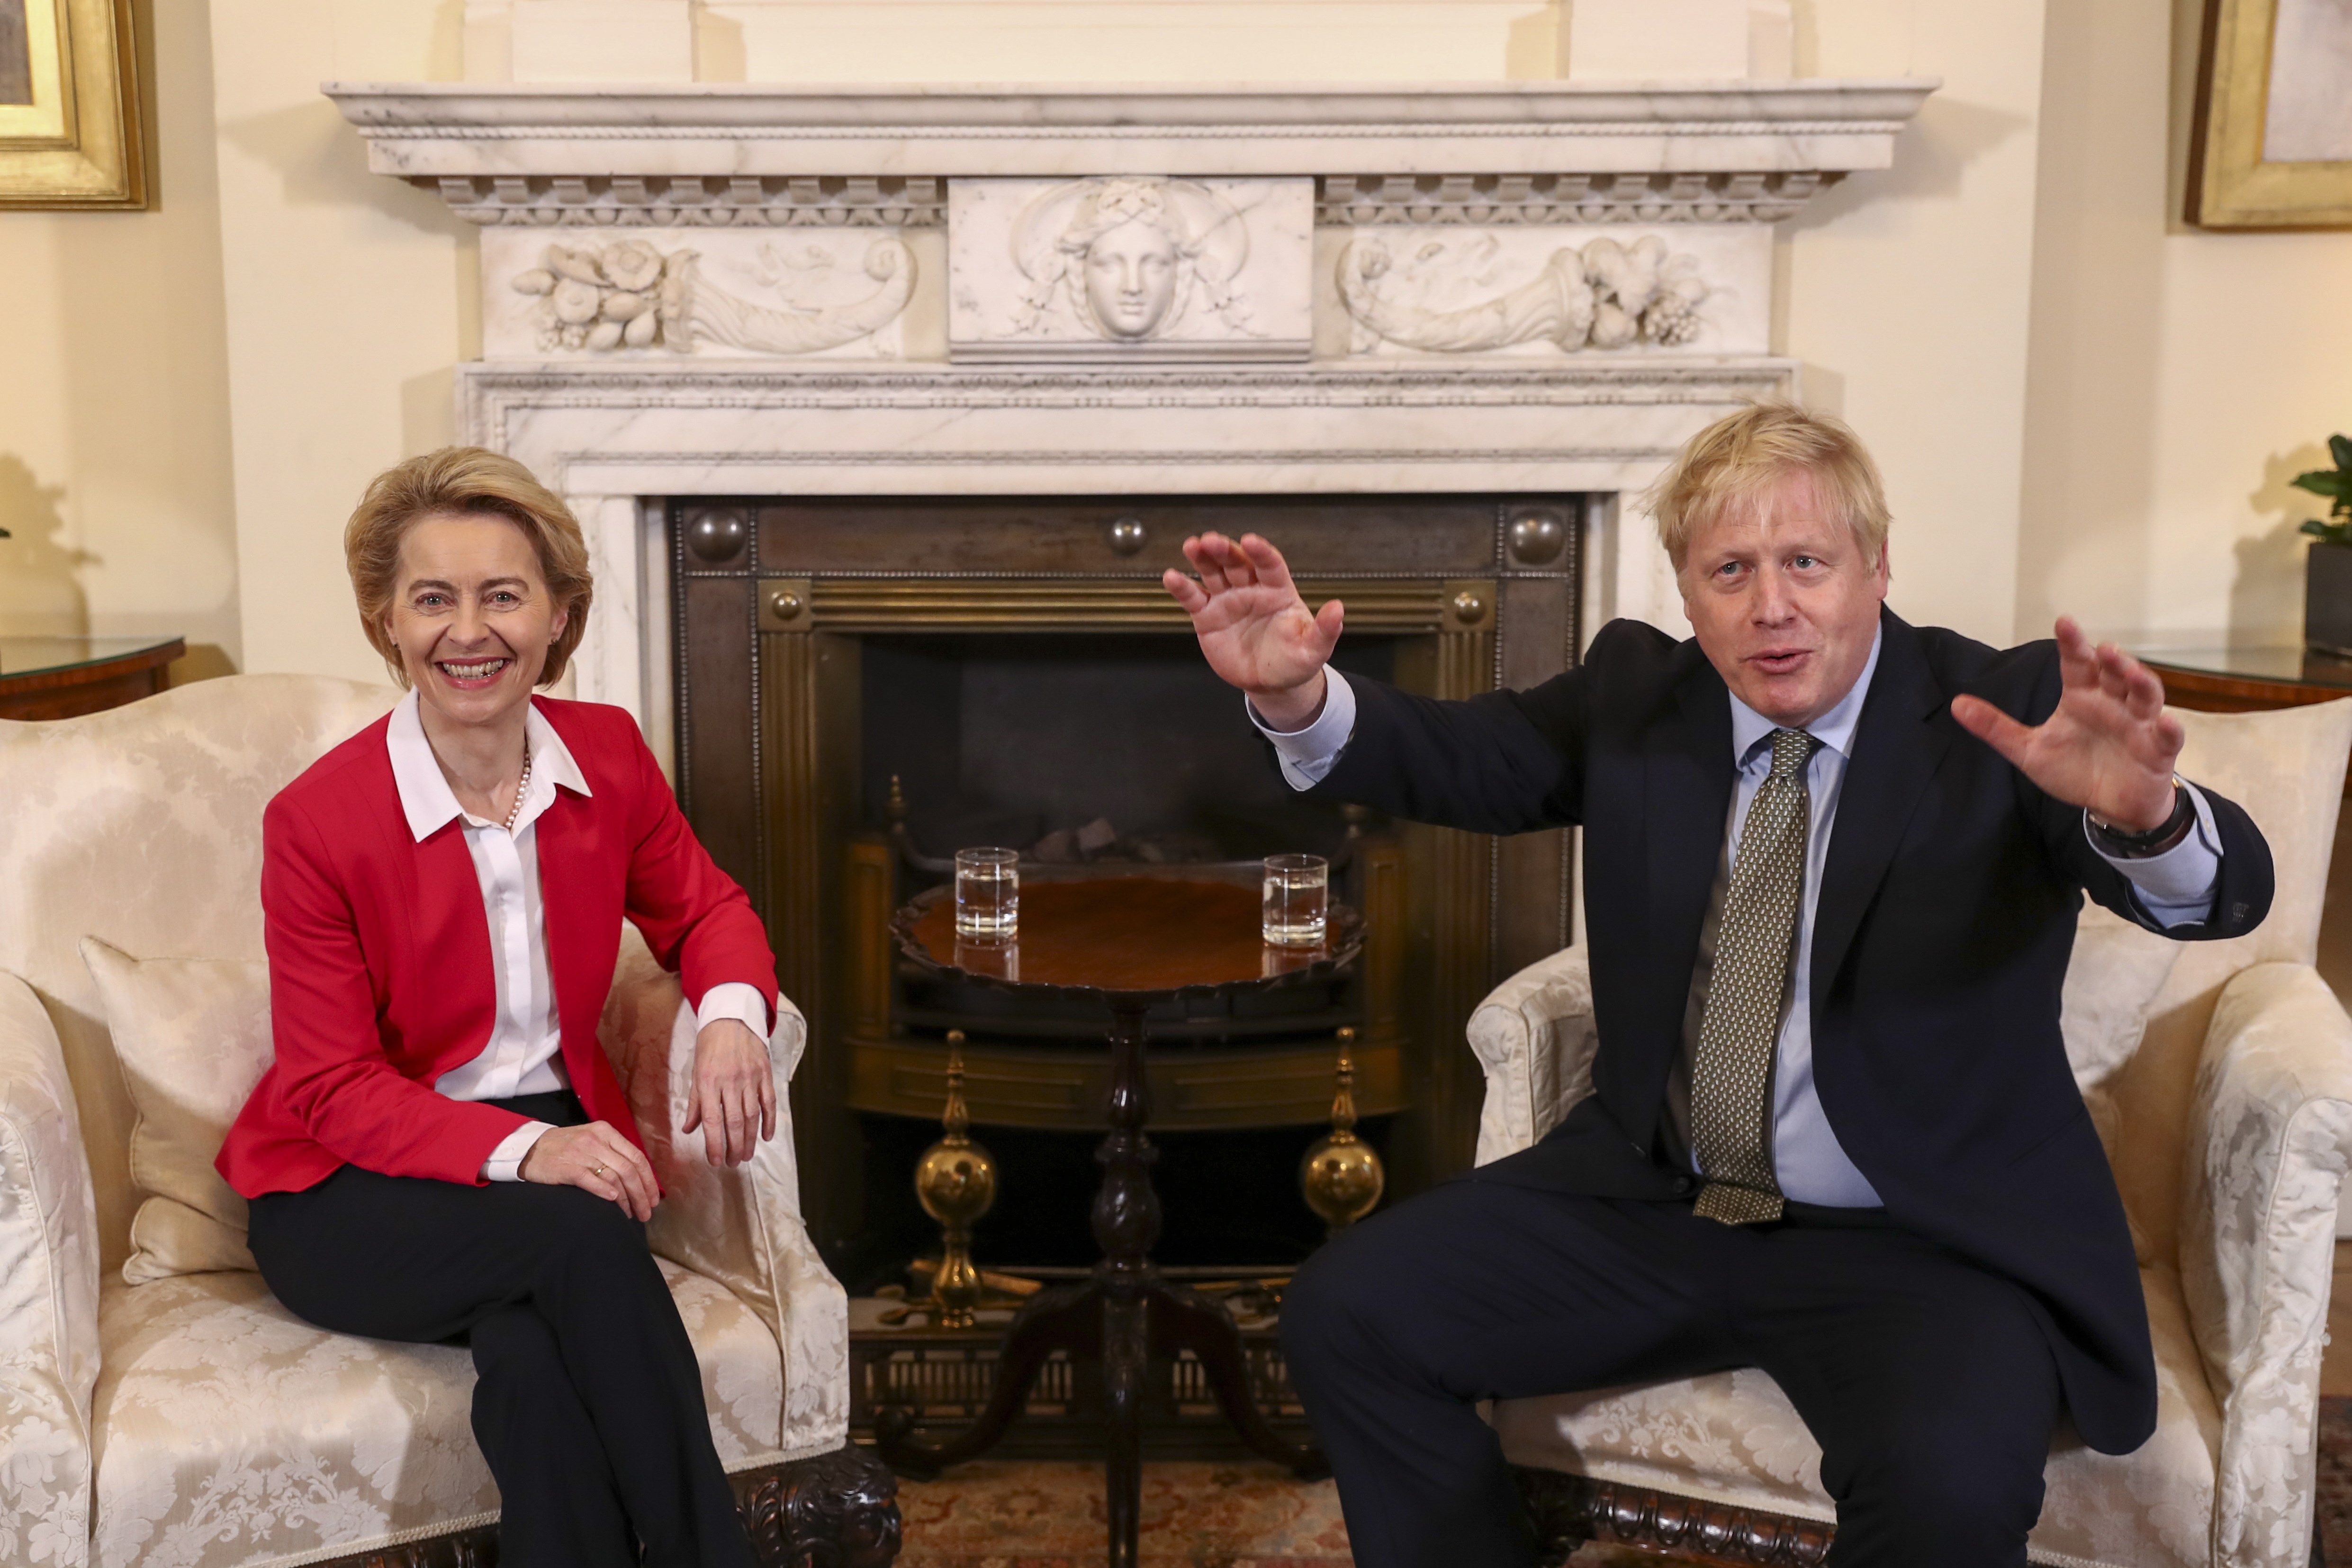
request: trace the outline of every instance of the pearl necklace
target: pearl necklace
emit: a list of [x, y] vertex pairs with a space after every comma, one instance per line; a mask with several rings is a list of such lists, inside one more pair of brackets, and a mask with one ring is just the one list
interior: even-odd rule
[[517, 822], [522, 810], [530, 780], [533, 759], [527, 751], [525, 763], [517, 786], [512, 806], [504, 825], [507, 831], [511, 835], [515, 830]]

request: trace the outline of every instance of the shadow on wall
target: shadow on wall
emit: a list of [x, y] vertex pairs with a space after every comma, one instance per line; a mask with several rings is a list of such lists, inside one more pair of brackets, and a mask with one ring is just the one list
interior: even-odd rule
[[222, 134], [239, 152], [276, 173], [284, 205], [297, 208], [369, 207], [420, 231], [457, 236], [470, 232], [471, 226], [457, 216], [438, 195], [369, 172], [366, 144], [331, 100], [315, 101], [222, 121]]
[[1929, 98], [1914, 119], [1897, 133], [1892, 172], [1838, 182], [1807, 202], [1798, 216], [1781, 226], [1790, 234], [1820, 229], [1837, 222], [1865, 202], [1884, 203], [1889, 198], [1957, 198], [1968, 169], [2010, 140], [2032, 130], [2032, 119], [2011, 111], [1938, 93]]
[[22, 458], [0, 454], [0, 527], [10, 536], [0, 540], [0, 635], [79, 636], [89, 632], [87, 596], [76, 575], [82, 567], [98, 563], [98, 556], [62, 542], [65, 523], [58, 507], [65, 492], [62, 486], [44, 486]]
[[2259, 534], [2244, 536], [2233, 547], [2238, 567], [2231, 591], [2230, 632], [2235, 641], [2292, 643], [2301, 640], [2307, 539], [2299, 532], [2304, 521], [2325, 515], [2325, 500], [2292, 487], [2291, 480], [2299, 473], [2333, 467], [2333, 460], [2323, 443], [2315, 441], [2265, 459], [2263, 483], [2246, 498], [2255, 513], [2278, 520]]

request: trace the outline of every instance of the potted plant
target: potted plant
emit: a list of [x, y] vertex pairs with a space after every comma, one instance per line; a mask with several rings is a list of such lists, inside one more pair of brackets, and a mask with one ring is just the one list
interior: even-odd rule
[[2352, 436], [2332, 435], [2327, 445], [2336, 468], [2306, 471], [2291, 481], [2294, 487], [2330, 498], [2329, 517], [2304, 521], [2300, 531], [2319, 542], [2308, 552], [2305, 605], [2305, 642], [2309, 647], [2342, 657], [2352, 657]]

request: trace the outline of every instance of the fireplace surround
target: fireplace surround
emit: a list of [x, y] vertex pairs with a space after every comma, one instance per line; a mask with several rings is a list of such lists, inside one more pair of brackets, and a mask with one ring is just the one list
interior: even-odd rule
[[[1311, 575], [1347, 582], [1352, 631], [1430, 664], [1424, 685], [1449, 692], [1541, 679], [1606, 618], [1628, 615], [1682, 629], [1675, 591], [1637, 498], [1688, 435], [1748, 399], [1792, 392], [1796, 364], [1772, 353], [1776, 225], [1831, 183], [1886, 164], [1930, 80], [1627, 84], [1538, 82], [1423, 88], [857, 87], [329, 84], [379, 172], [432, 190], [479, 231], [481, 358], [457, 368], [459, 437], [515, 455], [567, 498], [590, 534], [598, 610], [573, 665], [577, 694], [636, 714], [718, 854], [775, 905], [814, 900], [871, 814], [799, 812], [789, 845], [733, 825], [761, 789], [798, 777], [821, 796], [819, 701], [797, 728], [776, 723], [778, 693], [824, 686], [826, 638], [952, 631], [1008, 615], [997, 631], [1111, 636], [1181, 628], [1150, 579], [1184, 510], [1345, 497], [1357, 510], [1318, 535]], [[1445, 1037], [1495, 973], [1563, 940], [1565, 850], [1462, 840], [1455, 881], [1488, 890], [1427, 1027]], [[941, 533], [892, 529], [890, 497], [925, 507], [1010, 507], [1021, 559], [994, 567], [966, 540], [958, 574], [998, 573], [992, 592], [920, 579]], [[1381, 506], [1415, 497], [1486, 508], [1478, 555], [1370, 569]], [[828, 978], [819, 926], [776, 931], [783, 983], [842, 1040], [881, 989], [844, 958]], [[850, 1212], [826, 1185], [824, 1121], [846, 1115], [847, 1058], [803, 1067], [804, 1092], [835, 1103], [795, 1107], [819, 1237]], [[1428, 1174], [1465, 1158], [1442, 1080], [1416, 1087]], [[679, 700], [730, 684], [749, 724], [726, 757]], [[1510, 508], [1551, 509], [1559, 552], [1538, 563], [1516, 539]], [[797, 505], [803, 556], [770, 552], [767, 517]], [[1149, 552], [1126, 557], [1105, 528], [1145, 508]]]

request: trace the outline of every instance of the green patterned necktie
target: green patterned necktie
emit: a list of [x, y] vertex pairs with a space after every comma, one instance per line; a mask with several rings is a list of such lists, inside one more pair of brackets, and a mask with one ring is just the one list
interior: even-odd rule
[[1778, 729], [1771, 733], [1772, 766], [1748, 811], [1719, 926], [1715, 963], [1691, 1075], [1691, 1141], [1705, 1184], [1694, 1207], [1698, 1215], [1734, 1225], [1779, 1220], [1784, 1210], [1768, 1142], [1771, 1078], [1783, 1001], [1787, 992], [1806, 866], [1811, 816], [1805, 769], [1817, 742], [1801, 730]]

